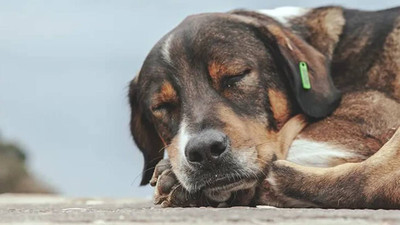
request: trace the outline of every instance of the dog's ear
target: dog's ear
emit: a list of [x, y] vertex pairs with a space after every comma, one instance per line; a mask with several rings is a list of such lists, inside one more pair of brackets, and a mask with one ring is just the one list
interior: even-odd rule
[[141, 88], [138, 84], [138, 75], [131, 83], [129, 89], [129, 98], [131, 110], [131, 114], [130, 129], [135, 142], [142, 153], [144, 157], [144, 166], [143, 170], [142, 175], [141, 185], [146, 185], [151, 178], [154, 171], [156, 165], [163, 157], [164, 153], [163, 149], [164, 145], [156, 130], [152, 121], [146, 114], [141, 100], [142, 96], [140, 92]]
[[[270, 46], [274, 55], [277, 65], [286, 76], [288, 78], [290, 85], [300, 107], [305, 114], [314, 118], [322, 118], [332, 113], [340, 103], [341, 95], [334, 85], [330, 73], [330, 64], [324, 55], [296, 35], [279, 25], [270, 24], [266, 27], [273, 36], [272, 42], [271, 44], [276, 46]], [[311, 88], [306, 90], [303, 86], [300, 71], [300, 65], [303, 61], [307, 64], [308, 72]]]
[[[298, 104], [302, 111], [307, 115], [314, 118], [321, 118], [330, 114], [336, 109], [340, 102], [341, 98], [341, 93], [334, 85], [330, 73], [330, 63], [325, 56], [301, 38], [269, 17], [256, 13], [244, 11], [237, 11], [231, 13], [246, 17], [242, 21], [254, 27], [257, 34], [262, 38], [266, 48], [270, 50], [277, 66], [278, 71], [285, 74], [289, 82]], [[301, 61], [307, 63], [309, 79], [311, 84], [311, 89], [307, 89], [303, 88], [299, 65]]]

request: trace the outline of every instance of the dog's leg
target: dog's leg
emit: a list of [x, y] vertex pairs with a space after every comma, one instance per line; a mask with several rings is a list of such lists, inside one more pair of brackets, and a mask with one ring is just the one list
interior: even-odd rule
[[279, 160], [273, 163], [269, 176], [267, 180], [276, 194], [285, 198], [286, 206], [316, 206], [330, 208], [400, 208], [400, 130], [399, 128], [389, 141], [377, 152], [365, 161], [358, 163], [349, 163], [329, 168], [315, 168], [302, 166], [283, 160]]

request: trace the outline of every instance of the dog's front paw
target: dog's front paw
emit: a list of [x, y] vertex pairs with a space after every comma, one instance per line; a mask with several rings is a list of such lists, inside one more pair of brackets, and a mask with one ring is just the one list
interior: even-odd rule
[[264, 181], [260, 193], [260, 204], [264, 204], [279, 207], [315, 207], [316, 205], [300, 198], [302, 190], [304, 178], [308, 176], [304, 171], [298, 170], [297, 165], [288, 161], [282, 160], [276, 160], [271, 166], [269, 173], [267, 177]]
[[155, 187], [154, 196], [154, 204], [160, 205], [163, 207], [197, 207], [201, 206], [224, 207], [240, 205], [249, 205], [253, 198], [255, 191], [255, 187], [248, 188], [243, 190], [237, 190], [233, 192], [216, 192], [204, 191], [193, 193], [187, 191], [179, 181], [173, 171], [169, 159], [162, 159], [156, 166], [152, 177], [150, 181], [151, 186]]
[[283, 160], [279, 160], [272, 163], [270, 170], [267, 176], [259, 187], [258, 192], [257, 200], [256, 204], [262, 205], [266, 205], [278, 207], [284, 207], [288, 205], [286, 203], [288, 199], [284, 192], [284, 188], [288, 181], [285, 175], [281, 175], [285, 173], [283, 168], [285, 168], [284, 165], [280, 165], [280, 161], [284, 162]]
[[293, 178], [298, 176], [296, 176], [297, 171], [292, 167], [290, 162], [283, 160], [278, 160], [273, 162], [266, 180], [270, 187], [274, 190], [276, 194], [283, 194], [283, 190], [294, 181]]
[[154, 203], [159, 204], [163, 207], [180, 207], [197, 206], [198, 202], [198, 195], [189, 193], [179, 182], [172, 170], [169, 159], [163, 159], [157, 164], [152, 178], [150, 182], [150, 185], [155, 187], [154, 198]]

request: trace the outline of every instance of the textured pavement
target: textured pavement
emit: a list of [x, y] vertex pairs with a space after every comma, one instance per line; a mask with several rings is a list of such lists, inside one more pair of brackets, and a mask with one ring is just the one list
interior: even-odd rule
[[329, 225], [346, 224], [400, 224], [400, 210], [349, 210], [317, 209], [280, 209], [262, 206], [255, 208], [244, 207], [224, 208], [170, 208], [164, 209], [154, 205], [148, 200], [133, 199], [69, 198], [56, 196], [34, 195], [6, 195], [0, 195], [0, 224], [27, 224], [31, 225], [42, 224], [183, 224], [187, 225], [194, 224], [288, 224], [292, 225], [299, 224], [325, 224]]

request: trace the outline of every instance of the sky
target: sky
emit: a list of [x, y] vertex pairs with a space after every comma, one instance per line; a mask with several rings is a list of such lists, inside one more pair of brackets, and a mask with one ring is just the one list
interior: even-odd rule
[[284, 6], [314, 7], [324, 5], [341, 5], [346, 7], [372, 10], [386, 8], [400, 5], [400, 1], [352, 0], [343, 1], [311, 0], [304, 1], [292, 0], [271, 1], [265, 0], [216, 0], [191, 1], [185, 0], [112, 0], [60, 0], [54, 1], [0, 0], [0, 135], [4, 138], [17, 142], [28, 152], [29, 166], [36, 176], [49, 184], [60, 193], [68, 196], [139, 197], [151, 197], [152, 189], [148, 187], [139, 187], [142, 165], [142, 157], [131, 138], [128, 125], [130, 113], [127, 98], [127, 85], [139, 70], [147, 54], [155, 43], [188, 15], [204, 12], [223, 12], [238, 8], [251, 9], [266, 9]]

